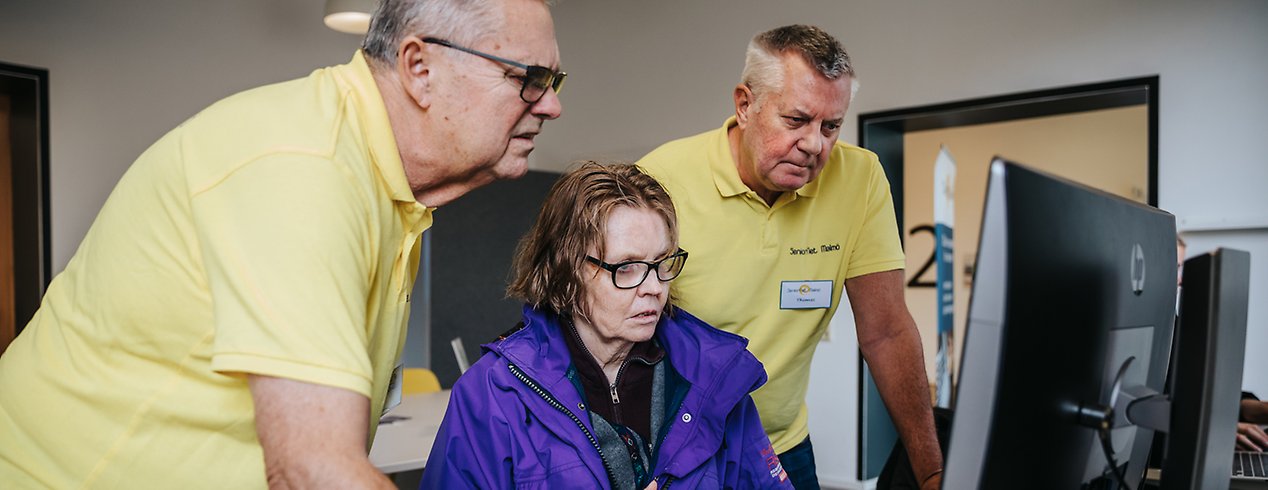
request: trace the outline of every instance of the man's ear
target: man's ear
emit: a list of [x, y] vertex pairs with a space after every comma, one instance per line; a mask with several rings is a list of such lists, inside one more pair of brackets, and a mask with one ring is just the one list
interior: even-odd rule
[[755, 100], [755, 96], [750, 88], [746, 84], [742, 83], [737, 85], [734, 91], [733, 96], [735, 107], [735, 113], [738, 127], [744, 128], [747, 124], [749, 119], [750, 111], [754, 104]]
[[431, 78], [433, 65], [436, 55], [418, 37], [410, 36], [402, 41], [398, 49], [396, 69], [403, 91], [408, 94], [418, 106], [424, 109], [429, 107], [433, 96]]

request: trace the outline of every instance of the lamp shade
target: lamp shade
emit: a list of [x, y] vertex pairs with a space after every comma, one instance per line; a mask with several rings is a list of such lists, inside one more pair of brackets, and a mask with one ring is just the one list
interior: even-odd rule
[[346, 33], [364, 35], [368, 30], [371, 15], [376, 5], [376, 0], [326, 0], [324, 21], [325, 25], [334, 30]]

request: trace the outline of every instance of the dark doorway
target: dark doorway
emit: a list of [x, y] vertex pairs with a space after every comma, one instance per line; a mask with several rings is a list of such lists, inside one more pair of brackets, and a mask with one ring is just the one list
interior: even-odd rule
[[48, 70], [0, 63], [0, 353], [4, 350], [34, 314], [51, 277], [48, 181]]

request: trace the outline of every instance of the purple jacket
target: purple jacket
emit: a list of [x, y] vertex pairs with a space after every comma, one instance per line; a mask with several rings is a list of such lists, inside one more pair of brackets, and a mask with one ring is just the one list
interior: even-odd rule
[[[557, 316], [525, 306], [523, 320], [525, 327], [503, 339], [484, 346], [486, 353], [454, 385], [448, 408], [422, 476], [421, 489], [479, 488], [484, 489], [609, 489], [610, 481], [580, 395], [565, 375], [571, 361]], [[691, 385], [676, 413], [670, 418], [652, 470], [659, 488], [792, 488], [764, 431], [749, 393], [767, 380], [762, 364], [746, 349], [747, 339], [716, 329], [680, 309], [671, 317], [663, 317], [655, 333], [673, 367]]]

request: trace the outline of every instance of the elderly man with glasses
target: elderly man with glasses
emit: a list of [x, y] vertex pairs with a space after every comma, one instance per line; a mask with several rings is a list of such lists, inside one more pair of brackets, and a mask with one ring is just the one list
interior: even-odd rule
[[366, 457], [380, 415], [392, 403], [423, 231], [430, 226], [433, 210], [488, 182], [522, 175], [542, 124], [561, 115], [559, 57], [549, 7], [541, 0], [385, 0], [376, 13], [364, 45], [348, 64], [318, 70], [305, 78], [247, 91], [212, 105], [160, 139], [136, 161], [115, 188], [67, 269], [52, 281], [40, 310], [0, 359], [0, 483], [13, 488], [50, 487], [394, 488]]

